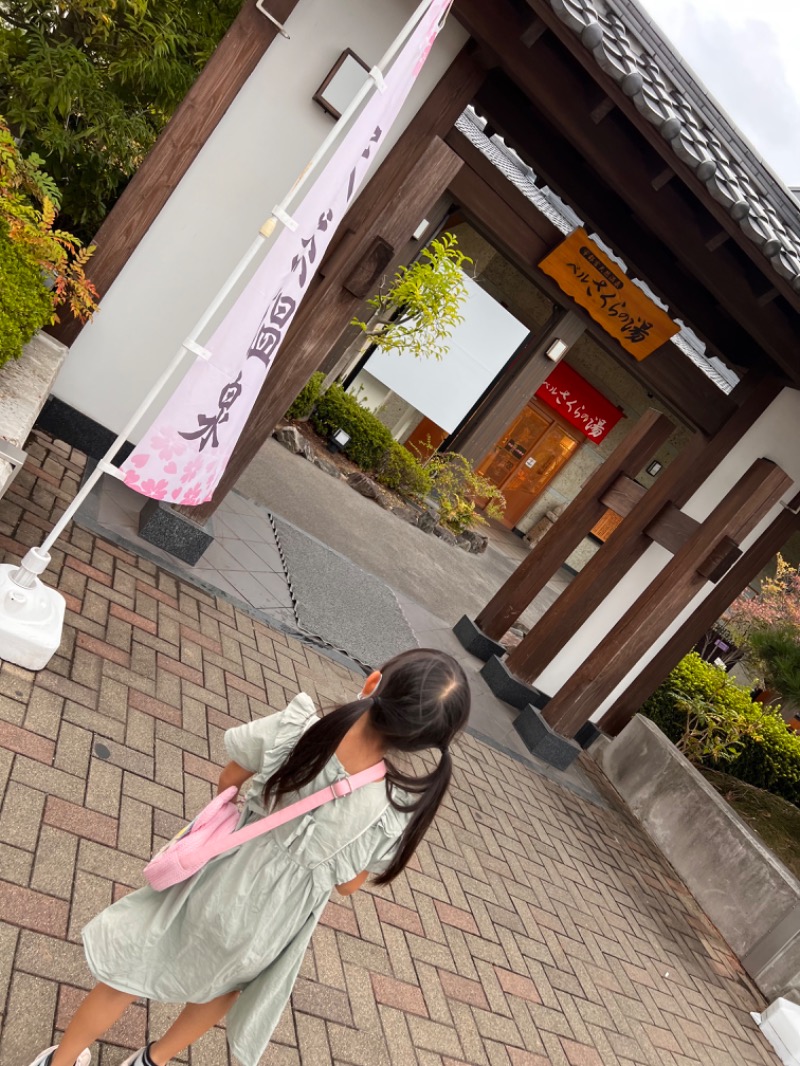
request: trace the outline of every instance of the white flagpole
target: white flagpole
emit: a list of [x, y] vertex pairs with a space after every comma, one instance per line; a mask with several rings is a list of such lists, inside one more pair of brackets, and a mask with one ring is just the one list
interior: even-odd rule
[[121, 472], [111, 462], [135, 428], [155, 402], [188, 353], [194, 354], [196, 358], [208, 359], [210, 354], [199, 343], [199, 338], [279, 222], [294, 227], [287, 209], [313, 175], [320, 162], [340, 137], [363, 101], [375, 86], [382, 92], [384, 72], [431, 4], [432, 0], [423, 0], [386, 51], [377, 65], [371, 69], [365, 82], [337, 121], [291, 188], [261, 227], [251, 246], [233, 270], [178, 351], [82, 486], [39, 549], [31, 549], [47, 554], [104, 473], [118, 478]]

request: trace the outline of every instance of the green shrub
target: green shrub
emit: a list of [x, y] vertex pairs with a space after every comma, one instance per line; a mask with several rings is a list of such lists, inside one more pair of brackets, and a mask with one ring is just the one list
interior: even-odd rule
[[379, 463], [376, 476], [377, 480], [386, 487], [397, 492], [406, 497], [417, 500], [423, 499], [430, 494], [432, 487], [432, 480], [429, 473], [415, 457], [404, 447], [397, 442], [393, 441]]
[[[687, 708], [704, 702], [713, 705], [716, 715], [717, 731], [726, 729], [735, 752], [725, 768], [727, 773], [745, 782], [780, 796], [800, 807], [800, 737], [789, 728], [774, 707], [766, 707], [751, 700], [749, 691], [693, 652], [682, 660], [667, 679], [642, 707], [642, 713], [653, 721], [677, 745], [686, 735]], [[715, 760], [710, 754], [698, 759], [700, 764], [713, 767]]]
[[18, 358], [27, 342], [53, 317], [53, 297], [44, 284], [42, 273], [37, 264], [24, 254], [23, 249], [9, 240], [6, 226], [0, 222], [0, 367], [10, 359]]
[[317, 371], [309, 379], [299, 393], [288, 410], [285, 417], [289, 420], [303, 419], [309, 416], [320, 395], [325, 376], [323, 372]]
[[493, 484], [476, 472], [472, 462], [457, 452], [440, 452], [432, 455], [425, 464], [432, 477], [434, 493], [437, 499], [440, 515], [440, 524], [457, 535], [480, 524], [485, 524], [486, 520], [478, 511], [478, 499], [485, 499], [485, 512], [491, 518], [502, 518], [506, 501], [501, 491]]
[[54, 228], [59, 204], [59, 193], [52, 178], [41, 169], [42, 160], [36, 155], [23, 156], [5, 120], [0, 115], [0, 365], [21, 355], [23, 347], [44, 323], [58, 321], [58, 310], [64, 306], [77, 320], [86, 321], [97, 305], [98, 294], [94, 286], [85, 276], [85, 268], [94, 248], [83, 248], [79, 240], [64, 230]]
[[343, 452], [364, 471], [374, 471], [379, 467], [384, 455], [391, 446], [394, 440], [390, 431], [372, 412], [363, 407], [355, 397], [347, 393], [339, 385], [332, 385], [318, 400], [311, 421], [318, 433], [327, 438], [336, 428], [342, 428], [351, 438]]

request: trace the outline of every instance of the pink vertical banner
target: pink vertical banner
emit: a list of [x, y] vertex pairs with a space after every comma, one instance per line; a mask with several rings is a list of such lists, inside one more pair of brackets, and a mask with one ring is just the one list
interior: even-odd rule
[[336, 230], [358, 192], [379, 149], [398, 114], [436, 38], [451, 0], [434, 0], [386, 74], [384, 92], [375, 91], [300, 204], [292, 211], [296, 229], [283, 228], [251, 279], [206, 344], [211, 358], [196, 360], [122, 467], [125, 483], [143, 495], [182, 505], [198, 505], [211, 499], [304, 294]]

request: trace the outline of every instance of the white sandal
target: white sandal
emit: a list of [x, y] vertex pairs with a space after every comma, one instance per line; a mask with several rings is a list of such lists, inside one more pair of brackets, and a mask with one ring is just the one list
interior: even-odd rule
[[[57, 1050], [58, 1045], [54, 1045], [39, 1054], [29, 1066], [47, 1066], [49, 1057]], [[76, 1061], [75, 1066], [90, 1066], [91, 1060], [91, 1054], [88, 1048], [81, 1053]]]
[[[136, 1052], [122, 1063], [121, 1066], [145, 1066], [145, 1056], [151, 1045], [148, 1045]], [[76, 1066], [80, 1066], [80, 1064], [76, 1064]]]

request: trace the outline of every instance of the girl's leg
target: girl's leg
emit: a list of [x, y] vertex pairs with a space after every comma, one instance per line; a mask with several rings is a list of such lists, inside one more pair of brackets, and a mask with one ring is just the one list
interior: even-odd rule
[[112, 988], [99, 982], [85, 998], [73, 1017], [53, 1057], [52, 1066], [73, 1066], [81, 1052], [113, 1025], [125, 1010], [138, 997]]
[[176, 1020], [163, 1037], [152, 1044], [149, 1049], [149, 1056], [157, 1066], [166, 1066], [170, 1059], [179, 1054], [222, 1019], [235, 1001], [239, 993], [235, 991], [220, 996], [209, 1002], [201, 1004], [187, 1004]]

